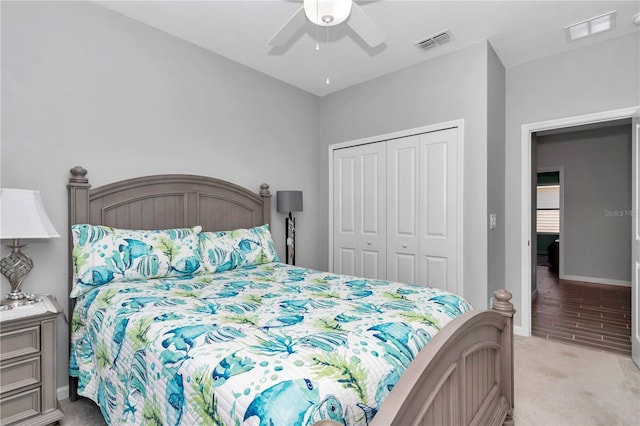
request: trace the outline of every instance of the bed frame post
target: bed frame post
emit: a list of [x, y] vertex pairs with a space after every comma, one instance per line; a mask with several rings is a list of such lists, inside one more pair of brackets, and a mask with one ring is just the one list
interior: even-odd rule
[[[79, 223], [89, 223], [89, 190], [91, 186], [86, 178], [87, 170], [79, 166], [70, 169], [69, 182], [67, 186], [68, 190], [68, 197], [69, 221], [67, 230], [69, 249], [71, 252], [72, 243], [71, 225]], [[69, 376], [69, 397], [72, 402], [78, 400], [77, 390], [78, 378]], [[70, 293], [73, 287], [73, 261], [72, 256], [69, 256], [68, 273], [68, 292]], [[75, 299], [69, 298], [68, 312], [71, 319], [69, 322], [69, 342], [71, 342], [73, 307], [74, 309]]]
[[259, 195], [263, 198], [264, 203], [263, 212], [263, 223], [271, 225], [271, 194], [269, 188], [269, 184], [263, 183], [260, 187]]
[[514, 355], [513, 318], [516, 312], [515, 308], [511, 302], [512, 294], [504, 288], [493, 292], [493, 297], [492, 310], [504, 316], [507, 320], [505, 329], [502, 334], [502, 345], [503, 349], [502, 374], [502, 382], [503, 394], [508, 401], [509, 407], [504, 423], [505, 426], [513, 426], [514, 392]]

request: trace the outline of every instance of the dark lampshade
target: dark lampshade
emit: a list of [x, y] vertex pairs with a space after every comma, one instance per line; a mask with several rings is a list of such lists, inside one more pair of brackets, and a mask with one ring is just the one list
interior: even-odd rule
[[303, 195], [302, 191], [277, 191], [277, 211], [282, 213], [286, 213], [298, 211], [303, 211]]

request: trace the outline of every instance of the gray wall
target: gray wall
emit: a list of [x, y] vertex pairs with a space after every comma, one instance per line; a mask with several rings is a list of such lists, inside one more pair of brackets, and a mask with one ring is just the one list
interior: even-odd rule
[[[78, 165], [87, 167], [93, 187], [119, 179], [158, 173], [186, 173], [207, 175], [229, 180], [257, 191], [262, 182], [269, 183], [274, 194], [272, 229], [279, 253], [284, 256], [284, 216], [275, 212], [275, 191], [281, 189], [304, 190], [304, 212], [296, 214], [299, 220], [297, 260], [300, 265], [318, 268], [324, 267], [325, 246], [316, 243], [327, 230], [316, 225], [327, 215], [316, 196], [320, 165], [315, 161], [318, 150], [318, 98], [128, 18], [88, 2], [18, 3], [2, 1], [2, 79], [1, 186], [41, 190], [47, 211], [60, 234], [67, 236], [66, 184], [69, 168]], [[67, 307], [67, 238], [63, 237], [51, 241], [30, 243], [26, 251], [34, 260], [35, 267], [24, 282], [24, 290], [31, 292], [53, 294]], [[58, 387], [67, 383], [67, 327], [61, 319], [58, 325]], [[8, 282], [2, 277], [2, 295], [9, 291]]]
[[543, 136], [538, 136], [537, 153], [538, 168], [561, 166], [564, 171], [564, 213], [562, 249], [565, 275], [626, 282], [631, 282], [631, 246], [629, 242], [631, 233], [631, 124]]
[[494, 291], [505, 287], [505, 178], [505, 69], [494, 50], [490, 48], [488, 52], [488, 62], [487, 111], [487, 208], [486, 221], [491, 213], [497, 214], [497, 227], [488, 231], [487, 259], [488, 263], [488, 296], [491, 296]]
[[[506, 172], [505, 176], [506, 230], [506, 266], [505, 275], [507, 288], [514, 293], [514, 301], [517, 310], [521, 303], [520, 293], [521, 281], [521, 141], [520, 133], [522, 125], [537, 122], [640, 105], [640, 33], [635, 33], [576, 50], [508, 68], [506, 74], [506, 145], [505, 150]], [[520, 316], [516, 315], [516, 326], [521, 324]]]
[[[320, 106], [321, 162], [321, 198], [328, 201], [328, 146], [335, 143], [384, 134], [457, 119], [465, 119], [463, 195], [464, 281], [464, 296], [477, 308], [487, 307], [487, 292], [487, 113], [488, 57], [491, 50], [486, 41], [467, 48], [352, 87], [322, 98]], [[328, 230], [328, 214], [321, 218], [320, 228]], [[328, 235], [322, 239], [322, 247], [328, 247]], [[324, 255], [323, 262], [327, 262], [328, 251]]]

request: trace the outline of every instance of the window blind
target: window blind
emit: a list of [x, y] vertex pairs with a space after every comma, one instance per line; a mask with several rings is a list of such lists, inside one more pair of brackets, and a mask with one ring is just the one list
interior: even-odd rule
[[539, 233], [559, 233], [560, 223], [560, 185], [549, 185], [545, 186], [537, 186], [537, 216], [536, 231]]

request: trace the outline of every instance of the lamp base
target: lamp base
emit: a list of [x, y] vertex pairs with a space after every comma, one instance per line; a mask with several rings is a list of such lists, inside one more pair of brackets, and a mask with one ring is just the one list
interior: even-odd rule
[[0, 260], [0, 272], [9, 280], [11, 287], [11, 292], [7, 295], [7, 299], [0, 302], [3, 306], [11, 304], [11, 301], [21, 301], [25, 299], [29, 299], [30, 295], [21, 291], [21, 285], [25, 276], [29, 273], [33, 266], [33, 261], [25, 254], [20, 250], [25, 245], [21, 245], [18, 239], [14, 239], [12, 245], [8, 246], [13, 250]]
[[29, 297], [30, 295], [19, 290], [14, 290], [7, 294], [7, 299], [5, 300], [19, 300], [24, 299]]
[[285, 240], [286, 248], [286, 263], [288, 264], [295, 265], [295, 219], [289, 211], [289, 216], [285, 218], [286, 242]]
[[[29, 294], [21, 292], [17, 293], [11, 293], [7, 294], [7, 298], [0, 301], [0, 310], [8, 310], [21, 307], [32, 305], [40, 302], [44, 299], [33, 294]], [[15, 298], [20, 295], [23, 297]]]

